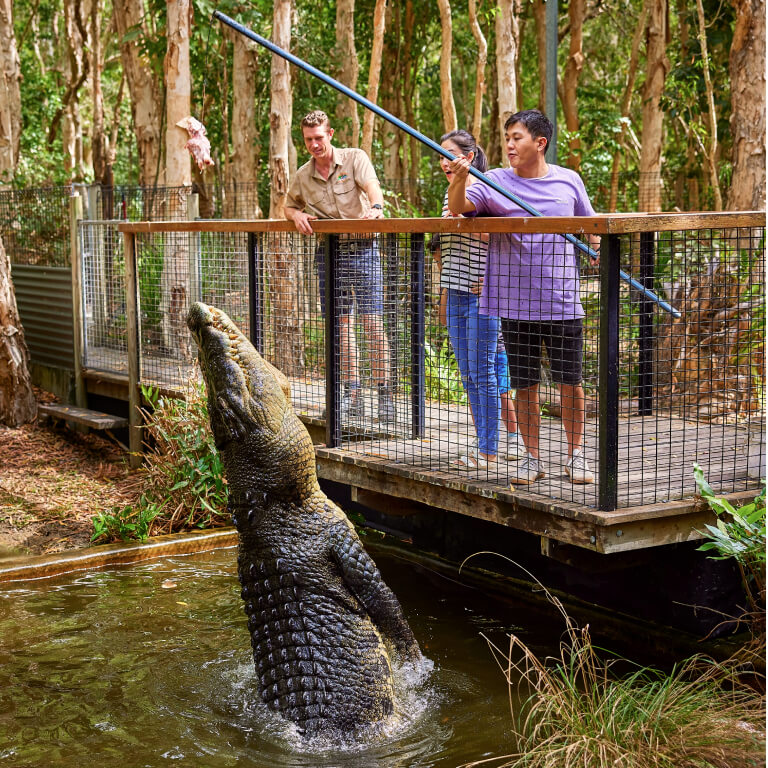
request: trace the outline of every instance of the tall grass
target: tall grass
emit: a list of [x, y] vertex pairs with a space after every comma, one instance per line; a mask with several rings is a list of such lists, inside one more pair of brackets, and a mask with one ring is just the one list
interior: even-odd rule
[[606, 661], [590, 639], [589, 627], [578, 627], [555, 596], [546, 593], [564, 619], [566, 628], [557, 657], [540, 659], [518, 636], [511, 634], [508, 649], [502, 649], [486, 638], [510, 688], [510, 702], [521, 700], [525, 703], [511, 714], [519, 751], [509, 756], [469, 764], [533, 768], [743, 768], [765, 765], [765, 698], [739, 680], [736, 667], [699, 656], [684, 661], [668, 673], [647, 667], [636, 667], [630, 673], [619, 673], [616, 661]]

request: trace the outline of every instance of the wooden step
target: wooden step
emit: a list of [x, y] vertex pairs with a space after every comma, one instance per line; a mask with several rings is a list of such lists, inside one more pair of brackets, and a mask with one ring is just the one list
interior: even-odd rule
[[106, 430], [124, 427], [128, 427], [128, 419], [97, 411], [70, 405], [56, 404], [38, 404], [38, 415], [44, 415], [69, 422], [81, 424], [97, 430]]

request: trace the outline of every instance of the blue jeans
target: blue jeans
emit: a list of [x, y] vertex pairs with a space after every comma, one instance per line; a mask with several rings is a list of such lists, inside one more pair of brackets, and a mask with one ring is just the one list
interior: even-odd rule
[[479, 314], [479, 297], [471, 293], [447, 289], [447, 322], [449, 335], [462, 378], [472, 409], [478, 441], [478, 449], [480, 453], [496, 456], [498, 448], [498, 431], [501, 409], [496, 369], [497, 352], [500, 327], [500, 318]]

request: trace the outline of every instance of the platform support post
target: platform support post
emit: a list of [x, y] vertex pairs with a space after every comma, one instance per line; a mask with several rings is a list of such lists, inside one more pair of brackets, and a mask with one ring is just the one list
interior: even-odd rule
[[598, 509], [604, 511], [616, 510], [618, 502], [618, 426], [619, 404], [619, 339], [620, 259], [621, 241], [618, 235], [607, 235], [607, 249], [602, 249], [603, 256], [600, 265], [600, 280], [601, 284], [600, 305], [599, 395], [599, 461], [598, 484]]

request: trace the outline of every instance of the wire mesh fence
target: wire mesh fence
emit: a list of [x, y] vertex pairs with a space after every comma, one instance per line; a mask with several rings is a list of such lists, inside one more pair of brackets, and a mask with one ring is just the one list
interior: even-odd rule
[[[561, 235], [508, 235], [527, 247], [528, 261], [524, 265], [505, 262], [483, 286], [454, 284], [449, 273], [452, 236], [404, 232], [370, 235], [303, 236], [293, 232], [166, 232], [136, 234], [142, 382], [182, 389], [194, 365], [185, 318], [190, 301], [199, 299], [226, 311], [266, 357], [292, 379], [294, 408], [305, 418], [327, 419], [331, 445], [374, 461], [406, 465], [437, 483], [460, 479], [587, 507], [616, 508], [661, 502], [695, 493], [692, 464], [699, 463], [712, 486], [723, 493], [756, 487], [765, 462], [764, 229], [740, 228], [604, 236], [600, 267], [565, 247]], [[119, 371], [124, 347], [124, 262], [114, 224], [85, 223], [82, 230], [87, 336], [84, 365]], [[618, 277], [618, 267], [681, 310], [678, 320]]]

